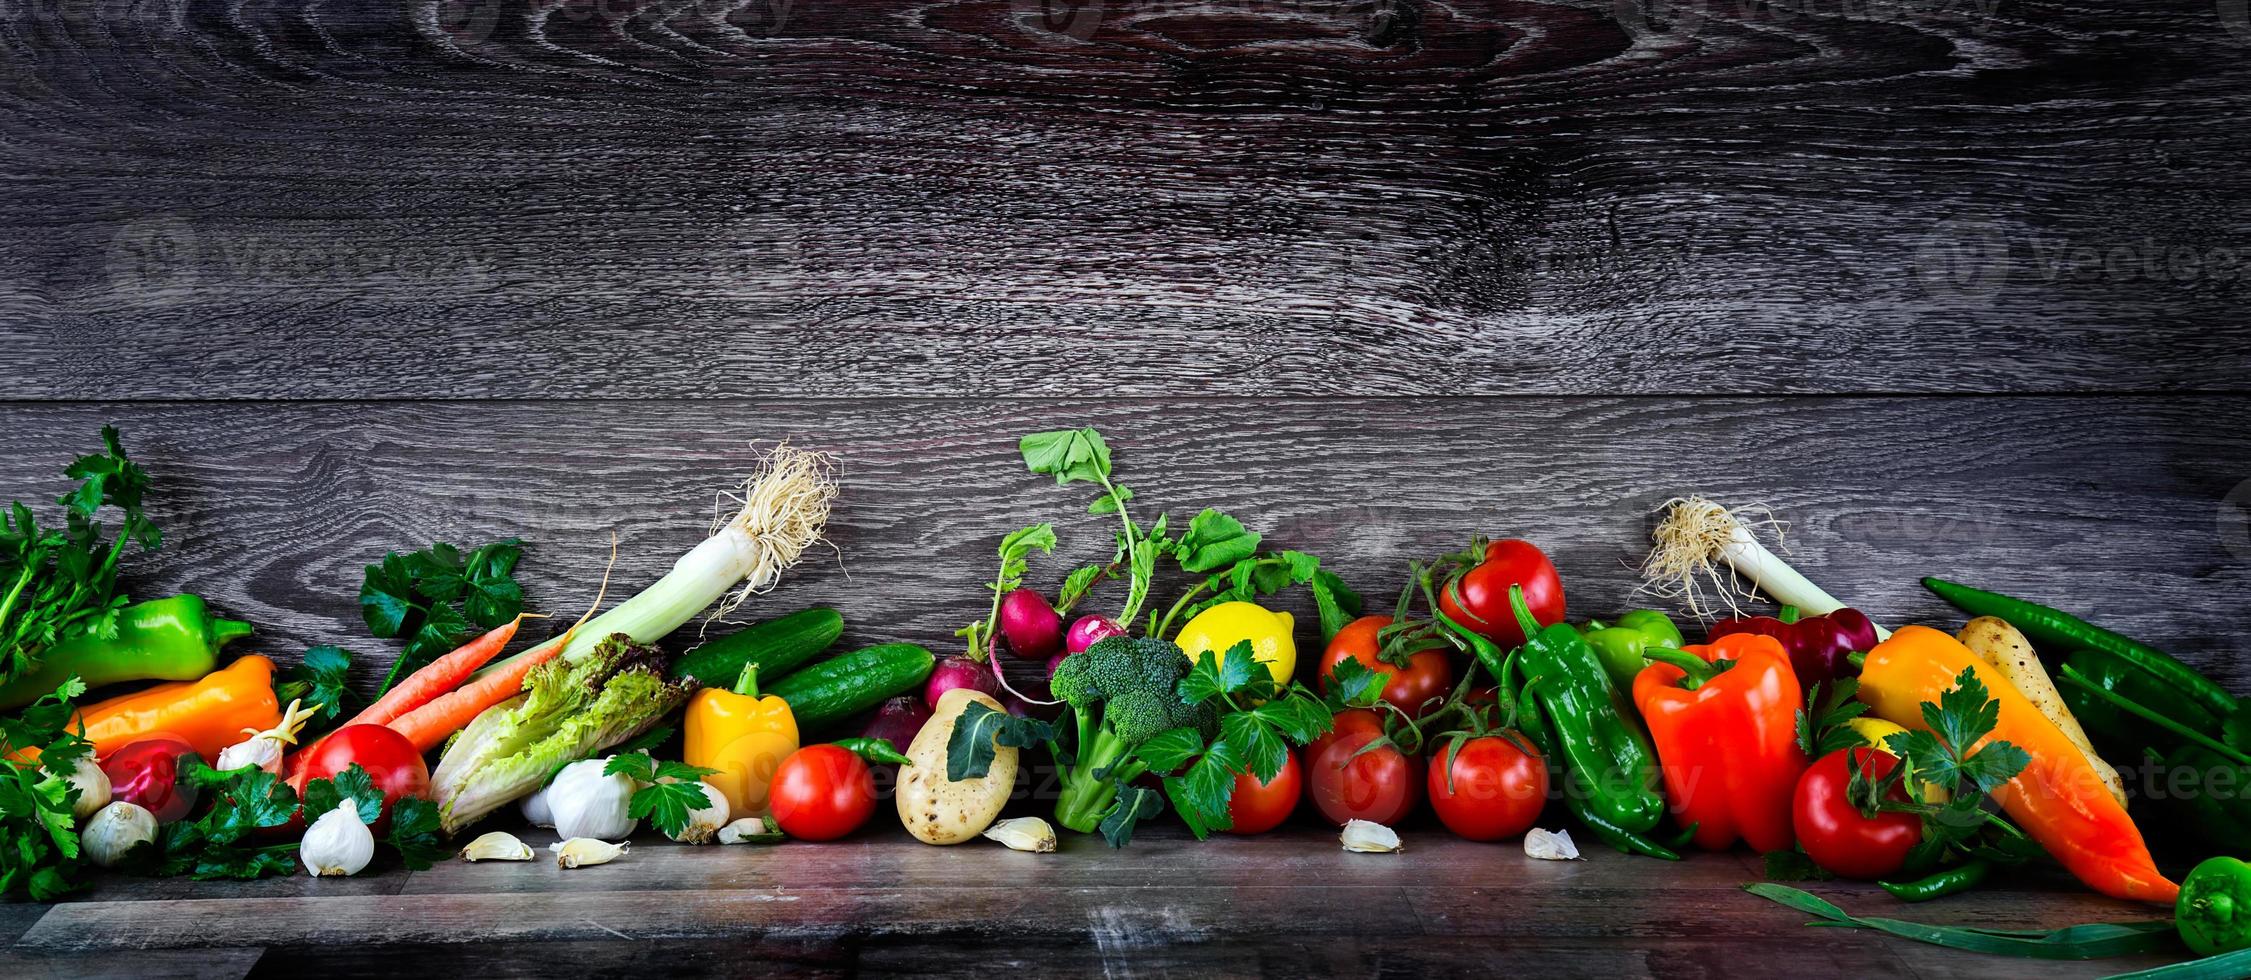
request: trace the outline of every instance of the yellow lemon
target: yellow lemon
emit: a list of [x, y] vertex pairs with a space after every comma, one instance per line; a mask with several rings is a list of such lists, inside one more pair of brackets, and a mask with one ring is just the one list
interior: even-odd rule
[[[1907, 729], [1894, 723], [1880, 719], [1862, 716], [1846, 721], [1847, 727], [1861, 738], [1863, 742], [1872, 747], [1889, 751], [1886, 741], [1891, 735], [1907, 733]], [[1925, 803], [1945, 803], [1949, 796], [1944, 788], [1934, 783], [1924, 783], [1921, 787], [1921, 795]]]
[[1272, 612], [1254, 603], [1235, 601], [1214, 606], [1193, 617], [1177, 636], [1175, 641], [1192, 662], [1207, 650], [1222, 658], [1239, 642], [1250, 640], [1253, 658], [1267, 667], [1278, 684], [1288, 684], [1294, 675], [1296, 655], [1291, 614]]

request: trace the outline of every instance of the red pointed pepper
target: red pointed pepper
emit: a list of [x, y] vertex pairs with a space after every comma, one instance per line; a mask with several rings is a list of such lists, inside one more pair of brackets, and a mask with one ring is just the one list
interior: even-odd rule
[[1787, 651], [1775, 637], [1753, 634], [1735, 634], [1679, 651], [1655, 649], [1646, 652], [1655, 662], [1636, 675], [1632, 692], [1656, 747], [1669, 802], [1681, 826], [1695, 825], [1694, 842], [1707, 850], [1724, 850], [1741, 838], [1761, 853], [1785, 850], [1795, 845], [1792, 808], [1796, 784], [1809, 762], [1796, 741], [1796, 714], [1804, 699]]

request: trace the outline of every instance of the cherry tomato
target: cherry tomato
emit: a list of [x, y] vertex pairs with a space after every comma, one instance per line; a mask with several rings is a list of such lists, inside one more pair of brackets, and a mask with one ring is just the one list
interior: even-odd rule
[[1391, 616], [1374, 615], [1359, 618], [1338, 631], [1327, 646], [1320, 665], [1320, 683], [1325, 691], [1333, 677], [1336, 666], [1348, 657], [1358, 660], [1364, 667], [1386, 676], [1382, 694], [1385, 700], [1418, 717], [1431, 708], [1449, 692], [1454, 680], [1452, 664], [1444, 651], [1435, 649], [1410, 653], [1405, 669], [1379, 659], [1379, 631], [1393, 623]]
[[1364, 819], [1390, 825], [1408, 816], [1419, 802], [1423, 778], [1421, 759], [1410, 757], [1391, 745], [1360, 751], [1382, 735], [1381, 719], [1371, 710], [1355, 709], [1338, 714], [1333, 731], [1308, 746], [1305, 777], [1306, 793], [1323, 816], [1340, 825], [1351, 819]]
[[773, 815], [780, 829], [793, 838], [814, 841], [834, 840], [850, 834], [868, 820], [877, 805], [874, 777], [866, 763], [855, 753], [835, 745], [819, 744], [802, 747], [784, 760], [775, 773], [769, 792]]
[[[1849, 796], [1850, 770], [1847, 756], [1856, 757], [1871, 779], [1883, 779], [1897, 766], [1898, 760], [1889, 753], [1866, 747], [1837, 750], [1818, 760], [1800, 777], [1794, 798], [1793, 821], [1799, 844], [1816, 865], [1841, 877], [1869, 880], [1879, 879], [1898, 873], [1923, 835], [1920, 818], [1911, 813], [1879, 812], [1872, 817], [1863, 814]], [[1894, 785], [1891, 792], [1899, 802], [1909, 802], [1902, 788]]]
[[183, 739], [169, 734], [158, 734], [129, 743], [101, 760], [100, 766], [111, 782], [111, 800], [135, 803], [150, 811], [159, 824], [170, 823], [185, 818], [192, 809], [199, 795], [196, 787], [180, 785], [177, 781], [179, 757], [197, 754], [195, 747]]
[[1242, 835], [1258, 834], [1274, 829], [1290, 816], [1299, 798], [1302, 782], [1300, 767], [1294, 753], [1289, 753], [1273, 781], [1262, 783], [1249, 771], [1237, 775], [1229, 804], [1230, 827], [1227, 832]]
[[1566, 613], [1565, 595], [1556, 568], [1537, 547], [1522, 539], [1492, 541], [1485, 549], [1482, 562], [1461, 575], [1440, 591], [1439, 604], [1446, 616], [1508, 649], [1526, 642], [1509, 602], [1510, 586], [1521, 586], [1533, 618], [1544, 626], [1564, 621]]
[[1546, 763], [1528, 743], [1514, 744], [1507, 738], [1492, 735], [1462, 740], [1457, 750], [1441, 743], [1428, 771], [1428, 790], [1434, 811], [1449, 830], [1466, 839], [1476, 841], [1497, 841], [1522, 835], [1536, 823], [1547, 802], [1549, 779]]
[[384, 798], [384, 814], [373, 827], [378, 834], [387, 829], [392, 807], [398, 800], [410, 796], [425, 799], [429, 798], [429, 772], [421, 755], [406, 737], [383, 725], [360, 724], [341, 727], [310, 749], [300, 768], [301, 786], [317, 779], [329, 779], [356, 764], [366, 771]]

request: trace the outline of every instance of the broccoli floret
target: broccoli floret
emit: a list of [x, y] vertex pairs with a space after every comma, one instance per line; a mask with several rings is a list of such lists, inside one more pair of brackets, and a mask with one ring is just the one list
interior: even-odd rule
[[1208, 739], [1216, 729], [1216, 710], [1211, 702], [1192, 706], [1183, 701], [1176, 688], [1192, 666], [1176, 644], [1162, 639], [1112, 637], [1064, 660], [1050, 679], [1053, 694], [1071, 705], [1076, 723], [1076, 759], [1065, 768], [1057, 815], [1060, 824], [1078, 832], [1093, 832], [1116, 800], [1118, 787], [1147, 771], [1147, 764], [1131, 756], [1140, 745], [1161, 732], [1191, 726]]

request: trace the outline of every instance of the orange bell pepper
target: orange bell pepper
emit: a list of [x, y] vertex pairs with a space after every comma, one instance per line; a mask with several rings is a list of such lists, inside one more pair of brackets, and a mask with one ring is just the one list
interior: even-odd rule
[[1694, 842], [1707, 850], [1726, 850], [1740, 838], [1760, 853], [1788, 850], [1795, 844], [1792, 807], [1797, 783], [1809, 764], [1796, 739], [1796, 715], [1804, 701], [1789, 650], [1774, 636], [1745, 633], [1717, 637], [1711, 644], [1684, 646], [1687, 657], [1654, 647], [1644, 653], [1655, 661], [1635, 676], [1631, 692], [1656, 748], [1669, 801], [1680, 825], [1695, 824]]
[[100, 758], [142, 738], [161, 733], [176, 735], [189, 743], [206, 762], [215, 762], [222, 750], [244, 739], [246, 729], [252, 733], [275, 728], [283, 715], [272, 686], [273, 662], [263, 656], [247, 655], [199, 680], [162, 684], [81, 708], [77, 720]]
[[2085, 758], [2084, 754], [2000, 673], [1947, 633], [1921, 626], [1905, 626], [1870, 651], [1862, 668], [1859, 695], [1878, 717], [1911, 729], [1927, 729], [1921, 705], [1938, 701], [1964, 670], [1972, 670], [1999, 706], [1999, 722], [1986, 739], [2006, 741], [2025, 751], [2031, 760], [2022, 772], [1991, 795], [2018, 824], [2083, 883], [2110, 897], [2168, 904], [2175, 902], [2180, 888], [2159, 872], [2136, 825]]

